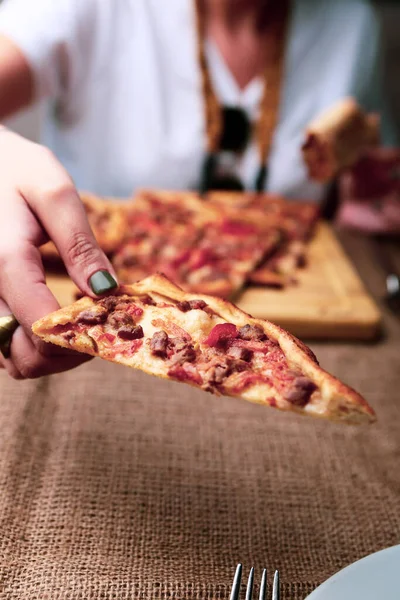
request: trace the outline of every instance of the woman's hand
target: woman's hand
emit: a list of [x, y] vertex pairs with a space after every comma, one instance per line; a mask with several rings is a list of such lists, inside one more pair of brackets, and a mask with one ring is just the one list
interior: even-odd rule
[[342, 175], [339, 186], [341, 202], [337, 218], [338, 223], [343, 226], [372, 233], [395, 233], [400, 231], [400, 150], [396, 149], [379, 148], [372, 151], [358, 162], [354, 167]]
[[115, 275], [110, 263], [95, 241], [87, 219], [86, 213], [71, 179], [49, 150], [26, 140], [5, 129], [0, 129], [0, 316], [14, 314], [20, 325], [13, 335], [10, 358], [6, 359], [0, 354], [0, 366], [5, 367], [13, 378], [32, 378], [73, 368], [88, 359], [79, 354], [44, 344], [32, 334], [31, 327], [34, 321], [59, 308], [58, 303], [46, 285], [44, 272], [38, 247], [50, 238], [54, 241], [72, 279], [83, 292], [94, 297], [116, 286]]

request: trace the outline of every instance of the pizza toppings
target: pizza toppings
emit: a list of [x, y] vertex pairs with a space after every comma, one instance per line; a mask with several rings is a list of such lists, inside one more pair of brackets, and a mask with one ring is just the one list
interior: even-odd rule
[[220, 324], [217, 324], [210, 332], [204, 343], [211, 347], [224, 347], [230, 340], [235, 339], [238, 335], [238, 331], [235, 325], [230, 323], [224, 323]]
[[107, 320], [108, 312], [105, 308], [100, 305], [98, 305], [90, 309], [82, 311], [78, 316], [78, 322], [88, 325], [94, 325], [98, 324], [103, 323]]
[[165, 331], [161, 330], [162, 331], [155, 332], [152, 337], [150, 341], [150, 346], [152, 354], [161, 358], [166, 358], [167, 356], [168, 341], [169, 341], [168, 335]]
[[72, 331], [68, 331], [66, 332], [61, 334], [64, 339], [69, 343], [75, 338], [76, 334], [76, 333]]
[[208, 384], [213, 385], [218, 387], [230, 373], [230, 365], [226, 362], [221, 364], [217, 364], [207, 371], [207, 378], [206, 380]]
[[253, 351], [247, 348], [243, 347], [235, 346], [233, 346], [229, 348], [228, 352], [231, 357], [248, 362], [252, 359], [253, 355]]
[[114, 296], [106, 296], [100, 300], [100, 305], [104, 307], [108, 312], [110, 312], [114, 310], [119, 298]]
[[190, 268], [193, 270], [198, 270], [207, 265], [212, 265], [218, 261], [218, 256], [214, 249], [206, 247], [204, 248], [199, 248], [193, 251], [191, 255]]
[[134, 323], [132, 316], [128, 313], [121, 310], [119, 310], [110, 314], [108, 318], [108, 322], [113, 328], [117, 329], [123, 326], [132, 326]]
[[235, 378], [231, 383], [233, 393], [240, 394], [251, 386], [265, 383], [266, 384], [271, 385], [271, 380], [268, 376], [248, 370], [238, 374]]
[[197, 357], [197, 354], [193, 344], [188, 341], [187, 337], [170, 337], [166, 331], [162, 330], [154, 333], [150, 340], [150, 348], [153, 355], [163, 359], [168, 359], [171, 365], [182, 365], [186, 363], [190, 363], [195, 361]]
[[97, 354], [99, 350], [98, 345], [96, 339], [92, 337], [92, 336], [88, 334], [88, 338], [90, 342], [94, 352]]
[[207, 303], [204, 301], [200, 299], [195, 299], [189, 301], [190, 308], [194, 310], [204, 310], [206, 307], [207, 309]]
[[124, 340], [119, 343], [113, 342], [107, 350], [108, 356], [114, 356], [118, 355], [122, 356], [126, 358], [130, 358], [134, 356], [143, 345], [143, 339], [137, 339], [133, 340], [128, 341]]
[[271, 355], [272, 351], [276, 349], [276, 344], [270, 340], [260, 341], [244, 340], [240, 339], [234, 339], [231, 343], [231, 347], [235, 346], [241, 348], [245, 348], [254, 352], [258, 352], [262, 354], [269, 355], [269, 359], [271, 359]]
[[156, 302], [150, 297], [152, 296], [146, 295], [141, 298], [141, 302], [146, 305], [155, 306], [156, 304]]
[[221, 231], [226, 234], [229, 234], [235, 236], [244, 236], [253, 234], [257, 234], [257, 229], [255, 225], [241, 221], [229, 220], [225, 220], [221, 227]]
[[267, 337], [261, 327], [257, 325], [252, 325], [246, 324], [248, 325], [242, 326], [239, 330], [238, 335], [242, 340], [253, 341], [261, 341], [266, 340]]
[[102, 342], [106, 342], [110, 344], [113, 344], [116, 339], [116, 336], [113, 334], [107, 332], [101, 333], [98, 338], [98, 341]]
[[190, 303], [187, 301], [181, 301], [183, 302], [178, 302], [176, 306], [177, 306], [177, 308], [183, 312], [189, 312], [187, 311], [191, 310]]
[[[141, 341], [144, 336], [143, 327], [135, 323], [135, 318], [140, 318], [144, 311], [129, 298], [117, 296], [108, 296], [100, 300], [89, 308], [82, 311], [77, 315], [74, 323], [67, 323], [63, 325], [56, 325], [52, 332], [61, 334], [62, 328], [64, 339], [72, 345], [76, 335], [83, 332], [85, 327], [92, 328], [87, 331], [86, 336], [96, 354], [99, 352], [98, 343], [103, 343], [108, 347], [113, 344], [114, 354], [120, 353], [129, 356], [138, 350], [142, 343]], [[117, 339], [121, 341], [120, 345], [116, 343]], [[135, 342], [128, 345], [127, 342]]]
[[100, 309], [101, 306], [107, 313], [109, 313], [121, 311], [129, 314], [136, 318], [140, 318], [143, 314], [143, 309], [135, 303], [128, 297], [114, 296], [108, 296], [102, 299], [95, 305]]
[[194, 362], [196, 359], [196, 352], [192, 344], [185, 344], [184, 346], [174, 353], [173, 352], [170, 358], [171, 364], [179, 364], [181, 365], [187, 362]]
[[139, 325], [124, 325], [119, 329], [118, 333], [118, 337], [124, 340], [135, 340], [140, 339], [144, 337], [144, 333], [142, 327]]
[[218, 390], [223, 390], [223, 385], [229, 376], [235, 373], [240, 373], [247, 370], [250, 366], [242, 360], [235, 360], [234, 358], [222, 355], [217, 356], [199, 366], [203, 373], [204, 379], [207, 385], [207, 389], [211, 390], [214, 388]]
[[68, 323], [60, 323], [55, 325], [51, 328], [51, 332], [56, 335], [62, 335], [71, 331], [74, 325], [70, 322], [66, 322]]
[[187, 312], [191, 310], [200, 309], [198, 310], [203, 310], [207, 307], [207, 303], [200, 299], [195, 299], [193, 300], [187, 301], [183, 301], [179, 302], [176, 304], [177, 308], [183, 312]]
[[170, 335], [187, 341], [191, 341], [191, 337], [189, 333], [185, 331], [182, 327], [171, 321], [165, 321], [162, 319], [154, 319], [151, 324], [155, 327], [161, 327], [166, 332]]
[[294, 381], [288, 390], [283, 393], [284, 399], [296, 406], [302, 407], [306, 405], [309, 400], [311, 395], [317, 388], [316, 384], [308, 378], [303, 376], [299, 376], [294, 379]]
[[136, 318], [141, 318], [144, 312], [142, 308], [133, 303], [128, 300], [126, 304], [118, 304], [116, 308], [118, 310], [123, 309], [121, 310], [125, 310], [131, 314]]

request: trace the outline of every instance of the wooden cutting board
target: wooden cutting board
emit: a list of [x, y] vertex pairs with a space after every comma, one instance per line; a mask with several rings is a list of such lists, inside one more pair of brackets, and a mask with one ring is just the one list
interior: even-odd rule
[[[279, 290], [251, 287], [245, 290], [236, 302], [238, 306], [255, 317], [266, 318], [280, 325], [298, 337], [305, 339], [318, 339], [367, 340], [373, 339], [379, 331], [381, 318], [377, 307], [366, 291], [361, 281], [331, 229], [326, 223], [320, 223], [315, 236], [309, 247], [307, 268], [298, 271], [298, 284], [283, 290]], [[74, 302], [75, 286], [66, 276], [49, 274], [47, 280], [50, 287], [62, 306]]]

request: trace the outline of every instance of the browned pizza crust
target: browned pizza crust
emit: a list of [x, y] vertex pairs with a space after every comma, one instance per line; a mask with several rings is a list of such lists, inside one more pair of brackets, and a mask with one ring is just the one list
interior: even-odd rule
[[283, 289], [290, 284], [290, 280], [284, 275], [276, 272], [271, 268], [267, 265], [263, 264], [252, 272], [249, 277], [248, 280], [249, 283], [256, 286], [263, 286], [271, 288]]
[[[121, 299], [134, 297], [137, 304], [141, 298], [151, 299], [144, 308], [143, 323], [144, 330], [148, 325], [147, 318], [151, 324], [161, 324], [163, 329], [169, 333], [178, 323], [193, 335], [210, 335], [210, 323], [221, 322], [240, 328], [251, 326], [262, 329], [266, 336], [285, 357], [289, 371], [299, 373], [313, 383], [313, 392], [306, 404], [301, 406], [287, 400], [284, 395], [271, 395], [271, 384], [255, 384], [237, 393], [229, 389], [224, 389], [222, 393], [288, 411], [353, 424], [373, 422], [375, 418], [374, 411], [359, 394], [323, 370], [319, 365], [315, 356], [309, 348], [282, 328], [268, 321], [253, 318], [225, 300], [211, 296], [201, 296], [201, 300], [206, 304], [208, 313], [202, 310], [194, 310], [189, 313], [182, 313], [177, 307], [177, 303], [199, 301], [199, 295], [184, 292], [162, 275], [154, 275], [129, 286], [121, 286], [117, 294]], [[71, 348], [96, 356], [100, 355], [97, 342], [83, 332], [79, 334], [72, 344], [68, 336], [60, 334], [64, 325], [68, 331], [68, 324], [74, 323], [83, 310], [92, 309], [102, 301], [84, 297], [76, 303], [43, 318], [33, 325], [33, 332], [44, 340], [67, 348]], [[161, 360], [153, 359], [144, 342], [140, 353], [132, 356], [114, 355], [112, 344], [109, 350], [101, 350], [100, 357], [116, 362], [162, 377], [173, 379]], [[185, 379], [186, 382], [209, 391], [216, 391], [192, 381]], [[155, 307], [150, 305], [155, 301]]]
[[310, 178], [320, 182], [326, 182], [336, 176], [340, 170], [350, 167], [358, 161], [368, 149], [378, 144], [380, 136], [379, 130], [380, 120], [378, 115], [365, 113], [353, 98], [345, 98], [318, 116], [307, 128], [305, 134], [305, 140], [302, 146], [302, 153]]

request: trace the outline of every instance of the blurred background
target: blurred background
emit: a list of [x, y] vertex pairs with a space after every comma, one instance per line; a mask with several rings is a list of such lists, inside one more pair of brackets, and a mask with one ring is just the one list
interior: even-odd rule
[[[374, 3], [377, 7], [382, 22], [385, 58], [385, 82], [387, 86], [393, 114], [399, 133], [400, 131], [400, 4], [399, 0], [375, 0]], [[19, 115], [8, 121], [9, 126], [30, 139], [37, 139], [40, 126], [40, 108], [34, 108]]]

